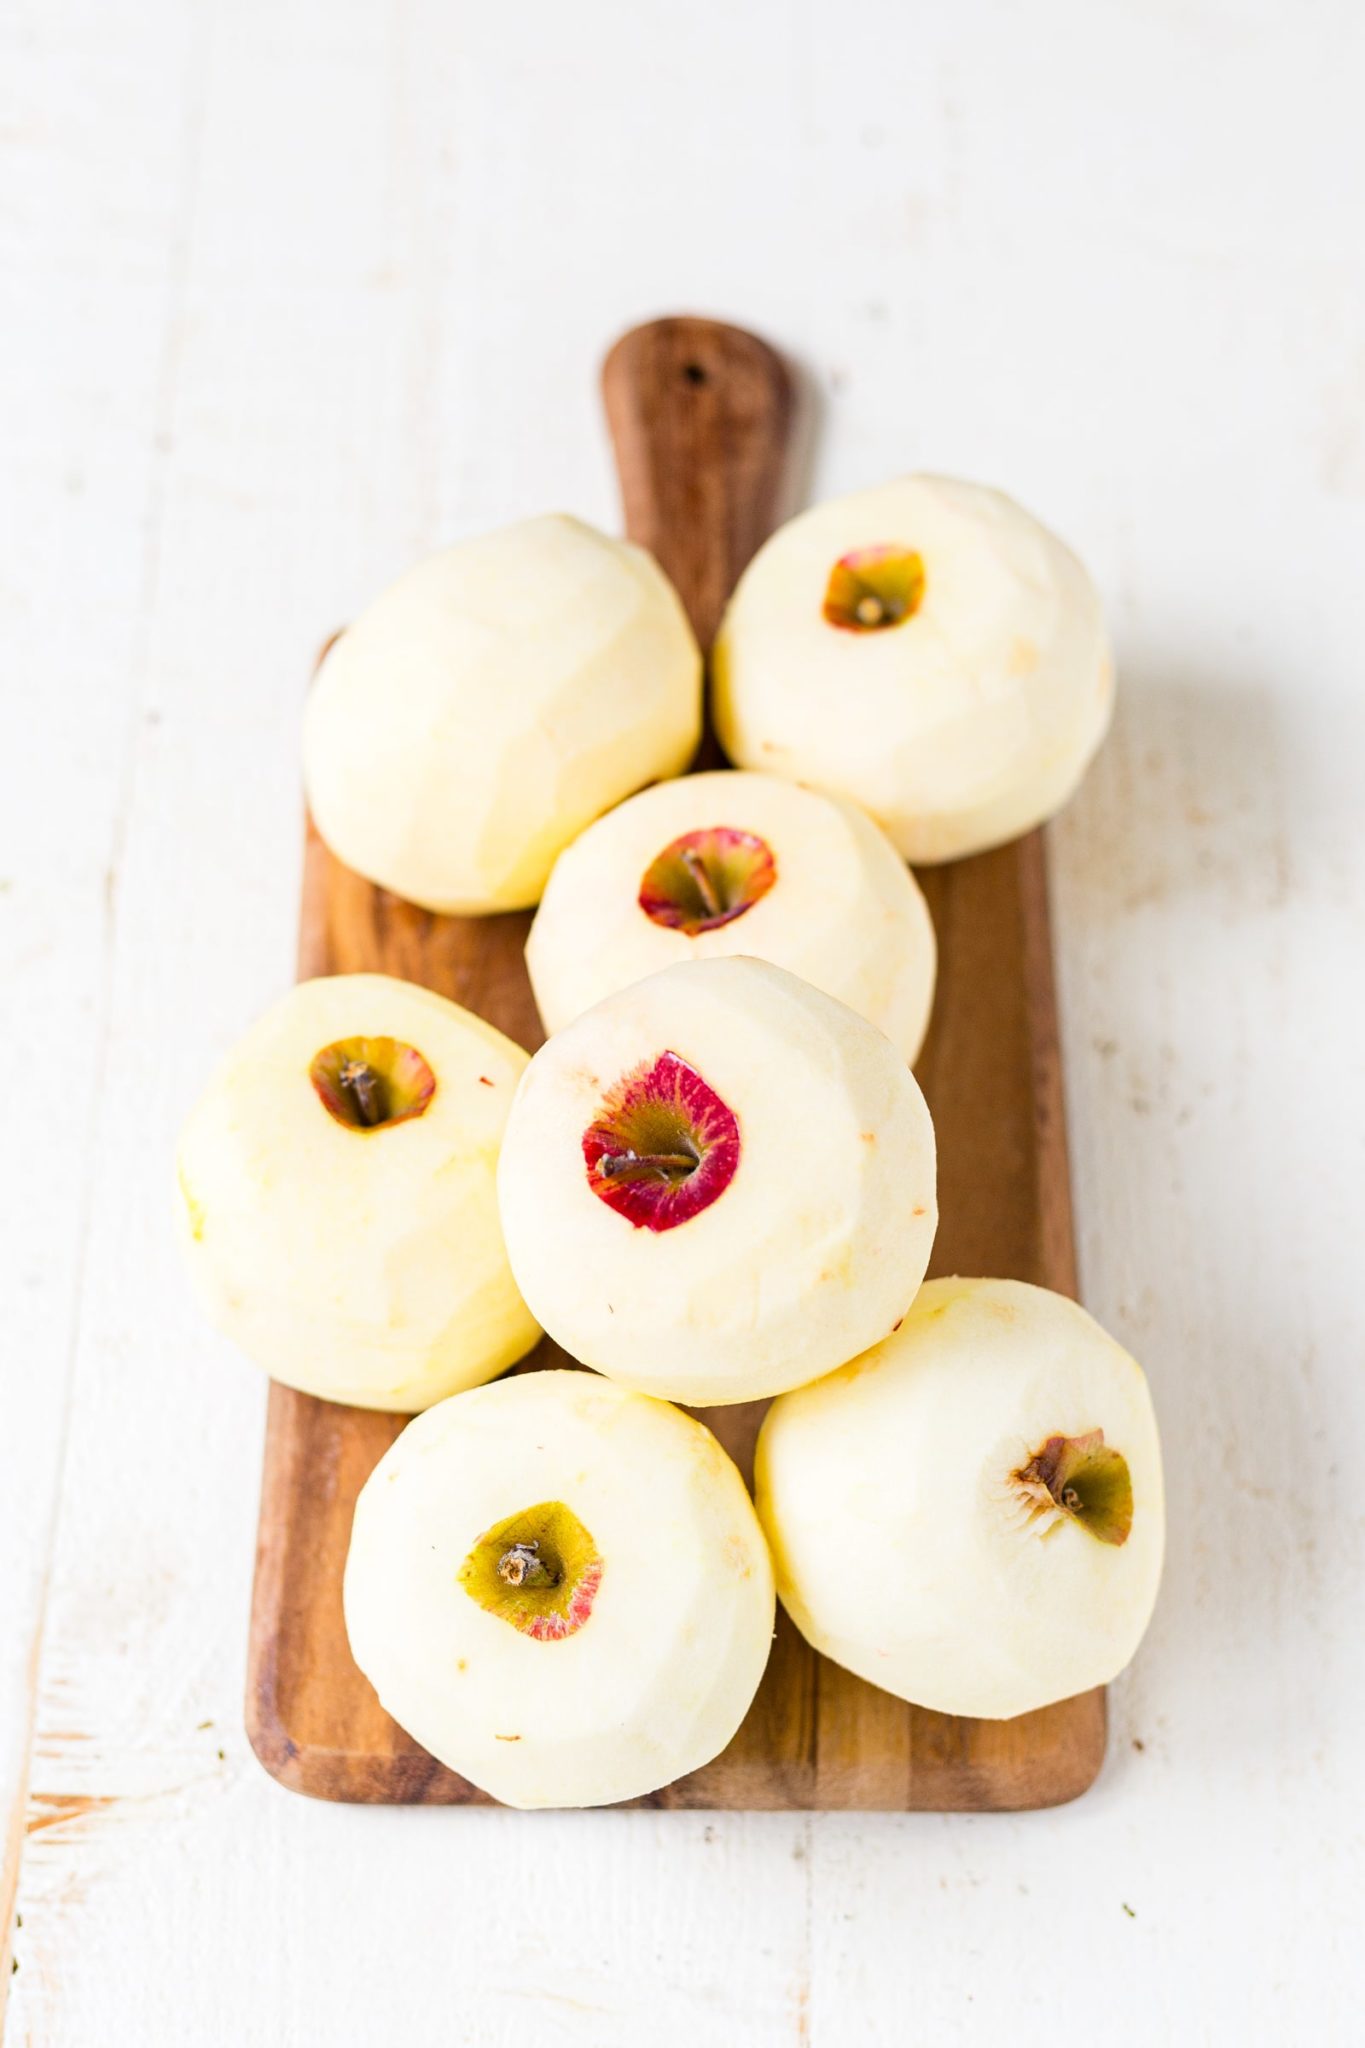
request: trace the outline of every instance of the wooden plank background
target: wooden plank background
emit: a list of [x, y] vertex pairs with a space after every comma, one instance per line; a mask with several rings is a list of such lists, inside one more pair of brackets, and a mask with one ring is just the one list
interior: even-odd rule
[[[1362, 14], [1346, 0], [1099, 0], [913, 10], [876, 0], [847, 21], [788, 0], [700, 1], [677, 18], [607, 0], [480, 9], [452, 0], [15, 0], [0, 25], [1, 446], [0, 998], [6, 1082], [0, 1679], [7, 2041], [63, 2048], [341, 2048], [383, 2040], [573, 2048], [883, 2044], [1056, 2041], [1058, 2010], [1103, 2014], [1113, 2043], [1347, 2041], [1356, 2027], [1364, 1647], [1358, 1626], [1365, 1404], [1356, 1222], [1365, 1091], [1354, 990], [1365, 918], [1358, 781], [1365, 731], [1365, 262], [1360, 235]], [[603, 341], [636, 320], [686, 304], [752, 325], [793, 349], [818, 392], [819, 456], [802, 495], [852, 488], [917, 462], [1006, 485], [1077, 542], [1107, 594], [1123, 675], [1116, 731], [1051, 848], [1085, 1298], [1149, 1366], [1167, 1438], [1173, 1542], [1164, 1595], [1141, 1659], [1113, 1692], [1110, 1761], [1075, 1807], [1023, 1817], [634, 1814], [546, 1817], [532, 1861], [518, 1815], [329, 1809], [288, 1798], [249, 1757], [239, 1711], [265, 1386], [202, 1326], [177, 1272], [169, 1225], [173, 1133], [213, 1059], [291, 977], [299, 851], [298, 688], [319, 636], [426, 547], [548, 505], [612, 523], [615, 491], [591, 380]]]

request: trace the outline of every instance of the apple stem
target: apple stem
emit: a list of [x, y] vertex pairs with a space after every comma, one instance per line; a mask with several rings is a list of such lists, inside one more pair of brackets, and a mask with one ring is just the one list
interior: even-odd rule
[[727, 907], [723, 902], [710, 872], [703, 858], [695, 847], [684, 847], [681, 857], [697, 888], [707, 915], [713, 917], [721, 915]]
[[509, 1586], [519, 1588], [551, 1587], [558, 1583], [558, 1575], [539, 1557], [539, 1543], [534, 1541], [527, 1543], [515, 1543], [501, 1555], [497, 1568], [499, 1577]]
[[880, 599], [870, 594], [860, 599], [855, 608], [855, 615], [860, 623], [866, 626], [873, 626], [882, 623], [884, 616], [884, 607]]
[[700, 1164], [699, 1157], [694, 1153], [646, 1154], [629, 1152], [619, 1155], [607, 1154], [600, 1156], [597, 1162], [598, 1170], [608, 1179], [620, 1180], [648, 1173], [656, 1173], [666, 1177], [674, 1173], [690, 1173]]
[[382, 1082], [377, 1072], [365, 1062], [358, 1060], [348, 1060], [342, 1065], [338, 1077], [339, 1084], [350, 1096], [356, 1107], [362, 1126], [372, 1127], [384, 1121], [385, 1114], [382, 1096]]

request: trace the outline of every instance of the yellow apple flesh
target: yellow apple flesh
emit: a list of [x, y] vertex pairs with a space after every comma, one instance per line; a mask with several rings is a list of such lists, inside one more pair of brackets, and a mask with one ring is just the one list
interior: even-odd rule
[[[936, 967], [935, 935], [924, 898], [903, 860], [878, 827], [855, 806], [764, 774], [714, 771], [661, 783], [634, 796], [596, 822], [558, 858], [531, 930], [526, 959], [546, 1030], [556, 1031], [606, 996], [676, 961], [748, 955], [782, 966], [851, 1007], [885, 1033], [908, 1063], [918, 1055], [931, 1009]], [[645, 879], [674, 846], [675, 901], [687, 902], [689, 877], [684, 861], [709, 861], [723, 896], [711, 913], [685, 922], [644, 890]], [[726, 873], [727, 843], [750, 848], [748, 868], [732, 857]]]
[[339, 858], [368, 879], [432, 910], [473, 914], [530, 906], [537, 901], [556, 856], [592, 819], [645, 783], [681, 771], [695, 750], [700, 730], [700, 654], [676, 593], [650, 555], [571, 518], [552, 514], [449, 547], [417, 565], [372, 603], [330, 648], [315, 681], [307, 710], [304, 750], [307, 796], [320, 833]]
[[[490, 1026], [432, 992], [379, 974], [328, 977], [299, 984], [252, 1027], [225, 1059], [184, 1126], [178, 1151], [178, 1230], [191, 1277], [215, 1324], [276, 1379], [326, 1399], [408, 1413], [496, 1376], [535, 1345], [540, 1333], [512, 1279], [497, 1214], [494, 1170], [507, 1116], [527, 1055]], [[374, 1090], [378, 1120], [367, 1122], [362, 1100]], [[342, 1078], [364, 1070], [369, 1055], [371, 1081]]]
[[780, 1598], [799, 1630], [816, 1649], [881, 1688], [926, 1708], [984, 1718], [1009, 1718], [1111, 1681], [1131, 1659], [1151, 1618], [1165, 1543], [1162, 1464], [1151, 1400], [1140, 1366], [1075, 1303], [1047, 1290], [1012, 1281], [941, 1279], [926, 1284], [899, 1330], [841, 1370], [772, 1404], [761, 1431], [755, 1469], [757, 1506], [774, 1552]]
[[[413, 1422], [383, 1458], [359, 1496], [344, 1584], [345, 1615], [353, 1654], [390, 1714], [438, 1759], [499, 1800], [518, 1807], [593, 1806], [643, 1796], [708, 1762], [729, 1743], [752, 1701], [769, 1654], [775, 1610], [767, 1548], [740, 1474], [710, 1432], [678, 1410], [582, 1372], [526, 1373], [444, 1402]], [[537, 1601], [570, 1619], [554, 1631], [525, 1625]], [[500, 1565], [507, 1597], [493, 1593]]]
[[551, 1038], [530, 1063], [510, 1115], [499, 1170], [499, 1198], [511, 1266], [533, 1314], [569, 1353], [631, 1387], [693, 1404], [729, 1403], [775, 1393], [823, 1374], [886, 1334], [909, 1307], [927, 1266], [936, 1223], [934, 1134], [926, 1104], [900, 1052], [860, 1015], [782, 969], [755, 959], [684, 961], [609, 997]]
[[923, 865], [969, 855], [1014, 838], [1051, 816], [1072, 794], [1107, 729], [1113, 700], [1113, 666], [1097, 593], [1083, 566], [1055, 536], [1005, 495], [940, 476], [913, 476], [811, 509], [778, 530], [750, 564], [731, 599], [713, 654], [714, 716], [720, 741], [732, 762], [836, 793], [863, 805], [910, 861]]

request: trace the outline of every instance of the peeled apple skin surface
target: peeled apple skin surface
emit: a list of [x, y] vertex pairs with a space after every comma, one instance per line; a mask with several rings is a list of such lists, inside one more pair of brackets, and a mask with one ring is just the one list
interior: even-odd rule
[[476, 914], [531, 906], [537, 901], [556, 856], [592, 819], [642, 785], [685, 768], [700, 738], [701, 657], [678, 596], [650, 555], [567, 516], [547, 514], [453, 546], [421, 562], [381, 594], [329, 649], [315, 680], [305, 716], [304, 757], [308, 802], [320, 834], [338, 858], [371, 881], [438, 913]]
[[[772, 1571], [764, 1539], [738, 1471], [709, 1430], [680, 1411], [579, 1371], [526, 1373], [440, 1404], [413, 1422], [383, 1458], [359, 1496], [344, 1584], [345, 1616], [354, 1656], [392, 1716], [441, 1761], [502, 1802], [519, 1807], [598, 1805], [642, 1796], [711, 1760], [727, 1745], [749, 1708], [770, 1652], [774, 1615]], [[522, 1508], [541, 1501], [563, 1501], [590, 1532], [602, 1561], [601, 1582], [586, 1622], [562, 1641], [538, 1641], [475, 1602], [457, 1580], [461, 1564], [482, 1534]]]
[[[629, 1386], [695, 1406], [761, 1398], [815, 1377], [863, 1349], [907, 1310], [927, 1266], [937, 1220], [934, 1135], [928, 1109], [910, 1070], [887, 1038], [850, 1009], [768, 962], [737, 958], [681, 962], [609, 997], [548, 1041], [526, 1071], [510, 1116], [499, 1168], [499, 1198], [512, 1268], [532, 1312], [571, 1355]], [[739, 1121], [740, 1155], [733, 1178], [711, 1206], [662, 1234], [636, 1227], [596, 1195], [585, 1172], [582, 1139], [613, 1082], [667, 1050], [695, 1069]]]
[[[178, 1233], [192, 1281], [215, 1325], [274, 1378], [324, 1399], [408, 1413], [497, 1375], [532, 1348], [541, 1334], [513, 1282], [496, 1213], [495, 1166], [507, 1114], [528, 1055], [492, 1027], [435, 993], [390, 977], [354, 974], [302, 982], [253, 1025], [223, 1061], [183, 1127], [178, 1154]], [[394, 1037], [416, 1047], [436, 1074], [436, 1089], [424, 1114], [388, 1128], [360, 1132], [336, 1122], [317, 1095], [308, 1070], [316, 1052], [354, 1034]]]
[[[858, 1011], [890, 1038], [907, 1062], [913, 1062], [922, 1045], [932, 1003], [936, 966], [935, 936], [926, 903], [906, 864], [878, 827], [855, 806], [767, 775], [722, 770], [684, 777], [642, 791], [592, 825], [557, 860], [527, 943], [527, 963], [546, 1030], [555, 1031], [610, 993], [680, 960], [752, 955], [786, 968]], [[683, 835], [719, 825], [758, 835], [771, 850], [777, 874], [771, 889], [733, 921], [694, 935], [653, 921], [639, 905], [641, 878], [656, 854]]]
[[[778, 529], [745, 571], [726, 612], [712, 657], [714, 720], [730, 761], [837, 793], [864, 806], [911, 863], [930, 864], [969, 855], [1013, 839], [1050, 817], [1073, 793], [1108, 727], [1114, 694], [1113, 664], [1096, 590], [1082, 564], [1050, 531], [1002, 493], [959, 480], [918, 474], [815, 507]], [[845, 554], [881, 544], [902, 546], [922, 556], [925, 588], [917, 609], [898, 624], [863, 633], [828, 623], [822, 609], [831, 570]]]
[[[1013, 1281], [938, 1279], [925, 1283], [900, 1330], [843, 1369], [773, 1403], [760, 1433], [755, 1466], [755, 1500], [773, 1551], [780, 1600], [802, 1635], [820, 1652], [886, 1691], [929, 1709], [980, 1718], [1010, 1718], [1109, 1682], [1128, 1664], [1146, 1629], [1158, 1588], [1165, 1539], [1161, 1456], [1150, 1396], [1140, 1366], [1077, 1305], [1049, 1291]], [[1104, 1544], [1060, 1512], [1048, 1523], [1030, 1520], [1009, 1476], [1053, 1434], [1076, 1436], [1097, 1428], [1129, 1462], [1134, 1506], [1131, 1532], [1123, 1545]]]

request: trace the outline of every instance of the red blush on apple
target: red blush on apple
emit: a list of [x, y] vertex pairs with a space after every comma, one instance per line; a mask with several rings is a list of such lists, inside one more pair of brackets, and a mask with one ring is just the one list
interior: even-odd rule
[[711, 1206], [727, 1189], [738, 1167], [741, 1150], [739, 1126], [733, 1111], [691, 1065], [669, 1050], [626, 1073], [609, 1091], [597, 1117], [584, 1133], [582, 1143], [589, 1184], [599, 1199], [637, 1228], [660, 1232], [673, 1229]]

